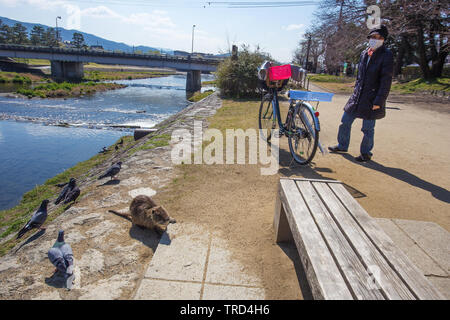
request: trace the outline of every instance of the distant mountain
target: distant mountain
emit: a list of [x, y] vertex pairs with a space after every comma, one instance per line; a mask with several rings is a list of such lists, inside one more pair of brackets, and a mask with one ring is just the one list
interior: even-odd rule
[[[120, 50], [124, 52], [133, 52], [133, 47], [123, 43], [112, 41], [87, 33], [76, 30], [68, 30], [58, 26], [58, 29], [60, 36], [63, 41], [71, 41], [72, 39], [73, 33], [77, 32], [82, 34], [87, 45], [101, 45], [106, 50], [114, 51], [115, 50]], [[45, 25], [34, 23], [29, 23], [15, 20], [0, 16], [2, 23], [12, 27], [16, 23], [20, 23], [26, 27], [29, 34], [35, 25], [43, 27], [45, 29], [50, 27]], [[145, 53], [145, 52], [158, 50], [164, 53], [169, 54], [173, 54], [173, 50], [169, 49], [152, 47], [144, 46], [135, 46], [134, 49], [135, 51], [140, 50]]]

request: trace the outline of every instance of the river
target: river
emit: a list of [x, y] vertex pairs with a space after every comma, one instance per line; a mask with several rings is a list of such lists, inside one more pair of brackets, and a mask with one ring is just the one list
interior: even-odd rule
[[[186, 75], [174, 75], [169, 77], [147, 79], [114, 81], [128, 86], [126, 88], [99, 93], [88, 97], [61, 99], [17, 99], [0, 97], [0, 210], [8, 209], [18, 204], [23, 194], [48, 179], [80, 162], [88, 159], [97, 153], [104, 146], [109, 146], [122, 136], [134, 134], [131, 128], [118, 128], [117, 126], [135, 126], [149, 128], [178, 112], [190, 104], [186, 99], [185, 85]], [[202, 81], [213, 80], [213, 75], [202, 75]], [[68, 124], [68, 127], [55, 126], [62, 123]]]

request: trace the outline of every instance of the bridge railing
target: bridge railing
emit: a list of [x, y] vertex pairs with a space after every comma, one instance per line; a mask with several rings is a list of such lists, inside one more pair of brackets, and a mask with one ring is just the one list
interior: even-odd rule
[[32, 46], [13, 44], [0, 44], [0, 50], [21, 51], [53, 53], [73, 54], [80, 55], [104, 56], [111, 57], [122, 57], [144, 59], [154, 59], [172, 61], [178, 61], [193, 62], [205, 64], [212, 64], [217, 65], [224, 59], [218, 58], [208, 58], [185, 56], [179, 56], [164, 54], [142, 54], [121, 52], [121, 53], [103, 50], [104, 51], [79, 48], [67, 48], [44, 46]]

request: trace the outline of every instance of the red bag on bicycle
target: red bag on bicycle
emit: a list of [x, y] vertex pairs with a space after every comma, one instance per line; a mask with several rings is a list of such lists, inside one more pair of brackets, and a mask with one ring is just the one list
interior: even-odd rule
[[288, 64], [286, 65], [270, 67], [269, 70], [269, 77], [270, 81], [283, 80], [288, 79], [290, 78], [292, 74], [291, 70], [291, 66], [292, 65]]

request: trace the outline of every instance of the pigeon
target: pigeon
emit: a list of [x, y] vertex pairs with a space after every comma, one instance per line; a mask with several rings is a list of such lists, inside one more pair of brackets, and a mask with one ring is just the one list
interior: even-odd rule
[[73, 178], [71, 178], [68, 184], [63, 188], [58, 197], [55, 201], [54, 204], [57, 205], [63, 200], [65, 199], [68, 193], [76, 187], [76, 180]]
[[42, 224], [46, 221], [48, 215], [47, 212], [47, 206], [49, 202], [49, 200], [45, 199], [47, 200], [43, 200], [38, 210], [33, 214], [31, 218], [26, 224], [19, 232], [16, 239], [18, 239], [22, 237], [25, 233], [33, 229], [34, 228], [38, 228], [43, 230], [45, 228], [41, 228]]
[[109, 168], [108, 169], [105, 173], [98, 178], [98, 180], [102, 179], [106, 177], [111, 177], [111, 180], [120, 172], [121, 168], [121, 166], [122, 162], [117, 162], [117, 163], [113, 165]]
[[120, 142], [117, 144], [122, 145], [123, 143], [123, 137]]
[[80, 193], [80, 189], [76, 186], [74, 188], [67, 193], [64, 199], [64, 202], [62, 203], [66, 204], [70, 202], [74, 201], [79, 197]]
[[52, 248], [48, 252], [48, 257], [50, 261], [56, 268], [55, 272], [61, 272], [64, 276], [66, 284], [66, 288], [70, 290], [72, 287], [75, 276], [74, 274], [73, 257], [73, 253], [71, 248], [69, 244], [65, 243], [64, 238], [64, 230], [59, 230], [58, 237]]
[[115, 150], [117, 151], [119, 149], [118, 145], [115, 145]]

